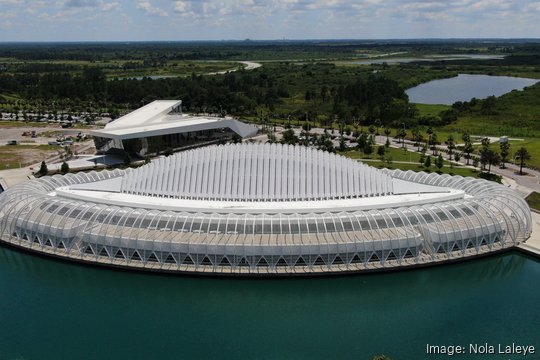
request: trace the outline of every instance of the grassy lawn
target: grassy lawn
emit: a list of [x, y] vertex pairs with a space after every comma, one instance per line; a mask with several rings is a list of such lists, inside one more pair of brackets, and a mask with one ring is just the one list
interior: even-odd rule
[[4, 146], [0, 146], [0, 170], [11, 169], [15, 169], [24, 164], [21, 164], [23, 158], [18, 154], [15, 146], [11, 148]]
[[540, 193], [536, 192], [533, 192], [525, 199], [529, 206], [533, 209], [538, 210], [540, 211]]
[[[531, 158], [526, 163], [526, 165], [536, 168], [540, 168], [540, 138], [515, 136], [516, 138], [523, 139], [523, 141], [510, 141], [510, 160], [513, 158], [514, 154], [519, 148], [524, 147], [529, 151]], [[462, 132], [452, 131], [450, 126], [440, 128], [435, 128], [434, 130], [437, 135], [438, 142], [442, 144], [447, 140], [450, 135], [454, 136], [454, 141], [458, 144], [462, 144]], [[487, 133], [480, 132], [480, 129], [476, 129], [477, 131], [471, 131], [470, 134], [474, 136], [491, 135], [495, 137], [499, 137], [499, 135], [494, 136], [492, 130]], [[491, 148], [497, 152], [500, 152], [500, 146], [498, 141], [491, 144]], [[398, 161], [406, 161], [394, 153], [392, 153], [393, 160]], [[420, 128], [425, 140], [429, 137], [426, 133], [427, 128]], [[475, 151], [477, 154], [481, 147], [480, 145], [475, 145]], [[407, 140], [412, 140], [409, 131]], [[395, 130], [393, 130], [391, 134], [395, 134]], [[540, 122], [540, 111], [538, 121]], [[499, 134], [505, 134], [503, 131]], [[473, 126], [470, 130], [474, 130]]]
[[513, 155], [515, 151], [521, 147], [525, 147], [528, 151], [531, 157], [531, 158], [524, 163], [527, 165], [532, 166], [536, 168], [540, 168], [540, 139], [534, 138], [528, 138], [521, 142], [511, 143], [511, 152]]
[[51, 125], [44, 122], [33, 122], [17, 121], [13, 120], [15, 121], [0, 121], [0, 128], [7, 128], [28, 127], [47, 127]]
[[438, 104], [434, 105], [428, 104], [421, 104], [417, 103], [413, 105], [415, 105], [419, 112], [419, 115], [423, 117], [436, 116], [437, 116], [443, 111], [447, 110], [451, 108], [452, 107], [448, 105]]
[[[400, 149], [390, 147], [386, 149], [386, 155], [391, 157], [393, 162], [394, 161], [414, 162], [418, 163], [420, 158], [420, 154], [413, 152], [408, 151], [404, 151]], [[376, 153], [378, 146], [374, 146], [374, 152], [370, 155], [366, 155], [362, 152], [357, 150], [351, 150], [341, 154], [348, 157], [355, 159], [372, 159], [376, 160], [379, 158]]]
[[[461, 133], [466, 132], [476, 135], [495, 136], [497, 137], [506, 135], [512, 137], [540, 136], [540, 129], [530, 126], [532, 122], [536, 120], [536, 118], [528, 120], [517, 113], [515, 114], [506, 114], [507, 118], [499, 119], [492, 116], [482, 115], [468, 115], [460, 117], [456, 122], [442, 128], [442, 130]], [[523, 125], [519, 124], [520, 119], [523, 120]]]
[[540, 84], [528, 87], [522, 91], [513, 91], [498, 98], [491, 115], [484, 114], [479, 111], [465, 114], [459, 118], [456, 122], [442, 128], [447, 131], [453, 131], [462, 132], [467, 131], [471, 134], [497, 136], [506, 135], [512, 137], [540, 137], [540, 103], [538, 100], [540, 97]]
[[[408, 151], [404, 151], [403, 149], [390, 147], [386, 149], [386, 156], [390, 156], [392, 161], [406, 162], [419, 163], [421, 155], [420, 153]], [[376, 153], [378, 146], [374, 146], [374, 152], [370, 156], [366, 155], [362, 152], [357, 150], [352, 150], [341, 154], [354, 159], [370, 159], [377, 160], [380, 158]], [[448, 155], [443, 153], [442, 154], [445, 166], [451, 164], [447, 160]], [[426, 152], [426, 156], [430, 156], [433, 163], [437, 157], [432, 155], [431, 151]]]
[[19, 168], [22, 164], [16, 161], [16, 159], [12, 157], [6, 158], [4, 153], [0, 152], [0, 156], [2, 156], [2, 159], [0, 159], [0, 170], [14, 169]]
[[[390, 164], [386, 161], [380, 161], [375, 153], [368, 157], [361, 152], [356, 150], [341, 153], [341, 155], [354, 159], [361, 160], [359, 161], [365, 160], [366, 164], [379, 168], [400, 169], [405, 171], [410, 170], [416, 171], [435, 172], [438, 170], [433, 164], [429, 169], [427, 169], [419, 164], [420, 154], [409, 152], [405, 152], [401, 149], [389, 148], [387, 153], [392, 157], [392, 161]], [[445, 161], [440, 173], [444, 174], [457, 175], [465, 177], [478, 177], [479, 171], [466, 167], [454, 165], [451, 167], [449, 162]], [[409, 159], [412, 159], [412, 163], [398, 163], [397, 161], [411, 162]], [[432, 155], [432, 165], [434, 161], [434, 157]]]
[[22, 150], [30, 150], [34, 149], [43, 150], [61, 150], [62, 148], [61, 146], [55, 145], [40, 145], [24, 144], [21, 144], [17, 145], [10, 145], [0, 146], [0, 152]]
[[[393, 163], [389, 164], [385, 162], [377, 161], [369, 161], [371, 162], [366, 162], [367, 164], [378, 168], [399, 169], [405, 171], [410, 170], [420, 172], [420, 171], [429, 172], [438, 172], [436, 166], [431, 166], [428, 170], [422, 166], [415, 164]], [[446, 165], [441, 169], [441, 174], [459, 175], [465, 177], [478, 177], [479, 171], [464, 167], [457, 167], [455, 166], [452, 168]]]
[[6, 101], [18, 101], [22, 99], [18, 96], [13, 94], [0, 93], [0, 103], [1, 101], [1, 100]]
[[[510, 141], [510, 153], [509, 162], [512, 163], [514, 154], [519, 148], [524, 147], [527, 149], [530, 154], [531, 158], [525, 162], [525, 166], [530, 166], [536, 168], [540, 168], [540, 139], [530, 138], [524, 138], [523, 141]], [[490, 144], [490, 149], [500, 153], [500, 146], [499, 142], [495, 142]], [[477, 154], [481, 148], [481, 145], [474, 145], [475, 151]]]

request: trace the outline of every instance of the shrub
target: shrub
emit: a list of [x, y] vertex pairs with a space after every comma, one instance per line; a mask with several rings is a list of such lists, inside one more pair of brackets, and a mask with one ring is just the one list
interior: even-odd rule
[[60, 169], [61, 173], [64, 174], [68, 173], [70, 170], [68, 163], [64, 161], [61, 166]]
[[46, 161], [42, 161], [40, 168], [38, 172], [39, 175], [43, 176], [48, 174], [48, 168], [45, 162]]

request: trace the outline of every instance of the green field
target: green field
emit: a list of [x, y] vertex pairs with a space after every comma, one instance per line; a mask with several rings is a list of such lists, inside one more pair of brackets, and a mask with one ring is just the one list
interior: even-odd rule
[[462, 132], [467, 131], [472, 134], [496, 136], [506, 135], [513, 137], [540, 137], [540, 82], [522, 91], [514, 91], [498, 98], [492, 110], [492, 114], [485, 114], [478, 108], [459, 116], [457, 122], [444, 127], [444, 130]]
[[448, 105], [438, 104], [433, 105], [431, 104], [423, 104], [415, 103], [416, 108], [418, 109], [419, 115], [420, 116], [428, 117], [433, 116], [433, 117], [438, 116], [442, 111], [446, 111], [452, 107]]
[[529, 206], [533, 209], [540, 211], [540, 193], [536, 192], [533, 192], [525, 199]]
[[15, 121], [16, 120], [11, 121], [7, 121], [1, 120], [0, 123], [0, 128], [8, 128], [29, 127], [46, 127], [50, 126], [50, 125], [44, 122], [35, 122]]
[[[396, 161], [411, 162], [418, 163], [420, 157], [419, 153], [409, 151], [405, 151], [401, 149], [391, 147], [386, 149], [386, 155], [392, 157], [392, 161]], [[378, 159], [378, 156], [376, 152], [378, 146], [374, 146], [374, 152], [367, 157], [363, 152], [357, 150], [353, 150], [342, 153], [341, 154], [354, 159]]]
[[191, 76], [192, 74], [203, 75], [219, 72], [239, 69], [243, 67], [240, 63], [234, 62], [224, 62], [192, 61], [175, 61], [159, 67], [144, 67], [126, 70], [126, 69], [114, 69], [105, 68], [105, 73], [108, 78], [127, 78], [132, 77], [155, 76], [171, 77], [178, 76]]
[[44, 158], [55, 154], [62, 149], [60, 146], [40, 145], [28, 145], [14, 145], [0, 146], [0, 170], [17, 168], [21, 166], [25, 166], [30, 164], [39, 162]]
[[6, 102], [10, 101], [13, 102], [22, 100], [20, 97], [14, 94], [12, 94], [0, 93], [0, 103], [2, 102]]
[[[371, 162], [368, 164], [378, 168], [399, 169], [405, 171], [411, 170], [418, 172], [424, 171], [425, 172], [439, 172], [433, 165], [428, 171], [423, 167], [419, 165], [411, 164], [393, 163], [389, 165], [385, 163], [377, 162]], [[465, 177], [472, 177], [476, 178], [480, 174], [479, 171], [463, 167], [457, 167], [451, 168], [448, 166], [442, 167], [441, 174], [457, 175]]]
[[[240, 69], [244, 66], [238, 62], [228, 61], [170, 61], [162, 63], [146, 63], [140, 60], [135, 60], [131, 61], [123, 60], [96, 61], [72, 60], [38, 61], [21, 61], [17, 59], [4, 60], [3, 65], [9, 68], [11, 73], [27, 73], [32, 67], [35, 69], [34, 73], [46, 74], [55, 72], [61, 70], [77, 75], [82, 74], [85, 68], [100, 68], [109, 79], [116, 78], [125, 78], [149, 76], [162, 76], [166, 77], [179, 76], [203, 75], [216, 72]], [[7, 100], [9, 95], [0, 95]]]
[[[357, 150], [352, 150], [340, 153], [341, 155], [362, 161], [372, 166], [379, 168], [400, 169], [405, 171], [410, 170], [417, 171], [434, 172], [438, 171], [434, 163], [436, 157], [431, 156], [431, 167], [427, 169], [419, 164], [420, 154], [415, 152], [405, 151], [395, 148], [388, 148], [385, 155], [391, 157], [391, 162], [381, 161], [376, 153], [376, 146], [374, 149], [374, 153], [368, 156]], [[445, 160], [441, 173], [446, 174], [457, 175], [474, 177], [478, 177], [479, 173], [478, 171], [464, 166], [460, 166], [452, 164]], [[446, 159], [446, 158], [443, 153], [443, 159]]]

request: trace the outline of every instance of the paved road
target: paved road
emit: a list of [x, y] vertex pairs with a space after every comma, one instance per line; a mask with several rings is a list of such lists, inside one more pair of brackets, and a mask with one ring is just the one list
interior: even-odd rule
[[[263, 64], [254, 62], [246, 61], [239, 61], [240, 64], [244, 65], [243, 70], [252, 70], [261, 67], [262, 65]], [[239, 68], [234, 68], [232, 69], [209, 73], [206, 75], [220, 75], [228, 73], [229, 72], [233, 72], [238, 71], [243, 68], [241, 67]]]

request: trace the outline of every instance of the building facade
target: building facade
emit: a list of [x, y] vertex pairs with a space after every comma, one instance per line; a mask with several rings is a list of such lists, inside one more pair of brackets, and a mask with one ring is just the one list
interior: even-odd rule
[[172, 151], [229, 141], [235, 134], [241, 138], [257, 135], [257, 128], [231, 118], [191, 116], [182, 113], [181, 100], [159, 100], [149, 104], [107, 124], [103, 130], [91, 131], [98, 153], [119, 152], [126, 152], [130, 154], [142, 156], [156, 154], [168, 150]]

